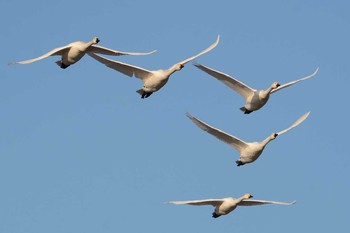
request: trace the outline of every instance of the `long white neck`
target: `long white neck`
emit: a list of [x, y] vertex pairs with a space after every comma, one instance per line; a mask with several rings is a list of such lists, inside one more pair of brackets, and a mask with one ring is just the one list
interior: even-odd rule
[[259, 96], [261, 99], [268, 99], [270, 94], [273, 89], [273, 86], [270, 86], [268, 89], [260, 91]]
[[238, 201], [241, 202], [246, 199], [248, 199], [244, 196], [240, 197], [239, 196]]
[[261, 142], [264, 147], [271, 141], [274, 139], [270, 136], [268, 137], [264, 140]]
[[180, 70], [179, 67], [179, 66], [180, 65], [176, 64], [174, 65], [167, 70], [165, 71], [169, 74], [168, 75], [174, 74], [173, 73]]
[[96, 43], [94, 41], [90, 41], [88, 42], [81, 42], [79, 45], [79, 50], [84, 51], [85, 51], [92, 45]]

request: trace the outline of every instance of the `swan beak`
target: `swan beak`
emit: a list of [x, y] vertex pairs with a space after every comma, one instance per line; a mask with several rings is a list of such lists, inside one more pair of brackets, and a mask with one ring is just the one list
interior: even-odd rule
[[277, 87], [281, 86], [278, 82]]
[[185, 66], [183, 64], [179, 64], [179, 68], [181, 69]]

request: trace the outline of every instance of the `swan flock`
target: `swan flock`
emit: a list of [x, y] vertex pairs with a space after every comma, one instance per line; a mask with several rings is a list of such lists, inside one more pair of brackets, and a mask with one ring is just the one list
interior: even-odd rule
[[[152, 70], [114, 60], [100, 55], [115, 56], [129, 55], [136, 56], [154, 54], [156, 50], [148, 52], [124, 52], [97, 45], [100, 41], [96, 36], [92, 40], [87, 42], [79, 41], [73, 42], [61, 47], [56, 48], [38, 57], [26, 60], [15, 62], [11, 62], [8, 64], [29, 64], [53, 56], [60, 56], [60, 58], [56, 63], [60, 68], [65, 69], [81, 60], [86, 54], [106, 66], [122, 74], [130, 77], [134, 77], [142, 81], [143, 87], [136, 91], [140, 95], [142, 99], [147, 98], [155, 92], [159, 91], [168, 81], [171, 75], [178, 71], [182, 70], [186, 64], [211, 51], [219, 45], [220, 36], [218, 35], [216, 40], [207, 47], [196, 54], [188, 58], [178, 62], [166, 69]], [[239, 109], [245, 114], [248, 114], [258, 110], [265, 106], [269, 99], [271, 94], [302, 81], [312, 78], [317, 74], [319, 68], [316, 68], [311, 74], [284, 84], [277, 82], [272, 83], [266, 90], [257, 90], [247, 85], [235, 78], [229, 75], [198, 63], [194, 61], [193, 65], [200, 70], [219, 81], [240, 95], [245, 99], [245, 105]], [[287, 128], [281, 131], [272, 133], [267, 137], [261, 141], [255, 142], [246, 142], [239, 138], [214, 127], [188, 113], [187, 116], [196, 126], [232, 147], [239, 153], [239, 157], [236, 161], [236, 166], [241, 166], [255, 161], [260, 157], [268, 143], [274, 140], [279, 136], [298, 126], [308, 118], [310, 112], [306, 112]], [[249, 206], [269, 204], [284, 205], [292, 205], [296, 201], [288, 202], [283, 202], [263, 200], [254, 200], [252, 195], [248, 193], [238, 198], [229, 197], [218, 199], [188, 200], [190, 201], [171, 201], [166, 203], [170, 204], [183, 205], [193, 205], [197, 206], [210, 205], [214, 207], [213, 218], [217, 218], [223, 215], [227, 215], [239, 206]]]

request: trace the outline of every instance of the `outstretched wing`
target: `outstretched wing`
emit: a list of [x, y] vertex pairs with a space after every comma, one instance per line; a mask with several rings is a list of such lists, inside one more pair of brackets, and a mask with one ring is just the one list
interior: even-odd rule
[[291, 205], [296, 203], [296, 201], [288, 202], [279, 202], [273, 201], [261, 200], [247, 199], [249, 200], [244, 200], [237, 204], [240, 206], [250, 206], [259, 205], [270, 204], [287, 205]]
[[93, 53], [88, 53], [88, 55], [92, 57], [98, 61], [104, 64], [108, 67], [113, 69], [126, 75], [130, 77], [132, 77], [134, 76], [142, 80], [152, 74], [152, 72], [148, 70], [144, 69], [140, 67], [134, 66], [124, 63], [116, 61], [97, 55]]
[[279, 135], [280, 135], [287, 132], [288, 131], [297, 126], [301, 123], [309, 116], [310, 112], [308, 112], [306, 113], [302, 116], [289, 127], [288, 128], [277, 133]]
[[255, 92], [256, 90], [250, 87], [236, 79], [224, 73], [215, 70], [195, 62], [193, 65], [205, 72], [214, 77], [239, 94], [244, 98], [248, 98], [251, 94]]
[[217, 138], [222, 141], [228, 144], [233, 147], [240, 152], [243, 149], [247, 146], [247, 143], [238, 138], [235, 137], [220, 130], [215, 128], [200, 120], [187, 113], [187, 117], [194, 123], [203, 130], [209, 133]]
[[282, 89], [290, 86], [296, 83], [310, 78], [316, 75], [319, 69], [319, 67], [310, 75], [294, 81], [284, 84], [279, 86], [278, 88], [274, 89], [270, 92], [271, 94], [278, 91]]
[[210, 51], [215, 48], [218, 44], [220, 39], [220, 35], [218, 35], [217, 39], [214, 43], [204, 50], [196, 55], [189, 58], [178, 63], [179, 64], [185, 65], [185, 64], [189, 62], [206, 53]]
[[199, 206], [204, 205], [209, 205], [216, 206], [221, 205], [224, 200], [222, 199], [208, 199], [204, 200], [199, 200], [181, 201], [170, 201], [166, 203], [169, 204], [186, 204]]
[[56, 48], [43, 55], [36, 58], [31, 59], [23, 61], [17, 62], [13, 62], [9, 63], [9, 65], [14, 64], [28, 64], [39, 60], [44, 59], [50, 56], [61, 55], [63, 55], [67, 49], [68, 49], [72, 46], [71, 45], [67, 45], [62, 47]]
[[149, 52], [125, 52], [114, 50], [104, 47], [97, 45], [91, 45], [87, 50], [86, 52], [89, 53], [96, 53], [100, 54], [116, 56], [129, 55], [149, 55], [154, 53], [158, 50], [154, 50]]

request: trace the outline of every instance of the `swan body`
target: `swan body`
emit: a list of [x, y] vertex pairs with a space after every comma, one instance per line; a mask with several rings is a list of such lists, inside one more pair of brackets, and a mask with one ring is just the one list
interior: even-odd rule
[[285, 84], [281, 85], [277, 82], [274, 82], [268, 89], [264, 90], [257, 90], [252, 88], [238, 80], [229, 75], [215, 70], [206, 66], [202, 65], [198, 63], [194, 63], [194, 66], [214, 77], [239, 94], [244, 98], [245, 98], [246, 102], [244, 106], [240, 108], [246, 115], [261, 108], [268, 102], [270, 95], [282, 89], [290, 86], [296, 83], [310, 78], [317, 74], [319, 67], [310, 75], [290, 82]]
[[143, 82], [143, 87], [137, 91], [141, 96], [141, 98], [147, 98], [153, 93], [159, 90], [168, 82], [169, 78], [173, 73], [182, 69], [185, 64], [206, 53], [210, 51], [217, 46], [219, 42], [220, 36], [218, 36], [216, 41], [206, 49], [196, 55], [175, 64], [168, 69], [162, 70], [163, 69], [153, 71], [149, 70], [139, 67], [117, 61], [113, 60], [97, 55], [93, 53], [89, 53], [89, 55], [98, 61], [106, 65], [106, 66], [124, 74], [130, 77], [135, 77], [141, 79]]
[[294, 204], [297, 201], [289, 202], [281, 202], [262, 200], [254, 200], [250, 198], [254, 197], [252, 195], [248, 193], [238, 198], [229, 197], [220, 199], [206, 199], [202, 200], [180, 201], [171, 201], [166, 203], [171, 204], [184, 204], [200, 206], [203, 205], [211, 205], [215, 207], [214, 211], [212, 214], [212, 218], [217, 218], [223, 215], [227, 215], [228, 214], [237, 208], [237, 206], [250, 206], [267, 204], [290, 205]]
[[100, 40], [95, 36], [91, 41], [87, 42], [78, 41], [74, 42], [62, 47], [56, 48], [43, 55], [36, 58], [18, 62], [13, 62], [9, 64], [27, 64], [44, 59], [50, 56], [61, 56], [61, 59], [55, 62], [57, 65], [64, 69], [77, 62], [87, 53], [98, 53], [108, 55], [120, 56], [123, 55], [148, 55], [156, 52], [156, 50], [149, 52], [145, 53], [133, 52], [123, 52], [114, 50], [97, 45]]
[[296, 121], [292, 125], [286, 129], [276, 133], [273, 133], [264, 140], [260, 142], [246, 142], [238, 138], [218, 129], [213, 127], [206, 123], [196, 118], [189, 114], [187, 114], [190, 120], [203, 130], [214, 136], [220, 140], [228, 144], [234, 148], [240, 153], [240, 158], [236, 161], [237, 167], [249, 163], [251, 163], [258, 159], [262, 153], [266, 145], [273, 140], [279, 135], [283, 134], [302, 123], [305, 119], [309, 116], [310, 112], [307, 112]]

